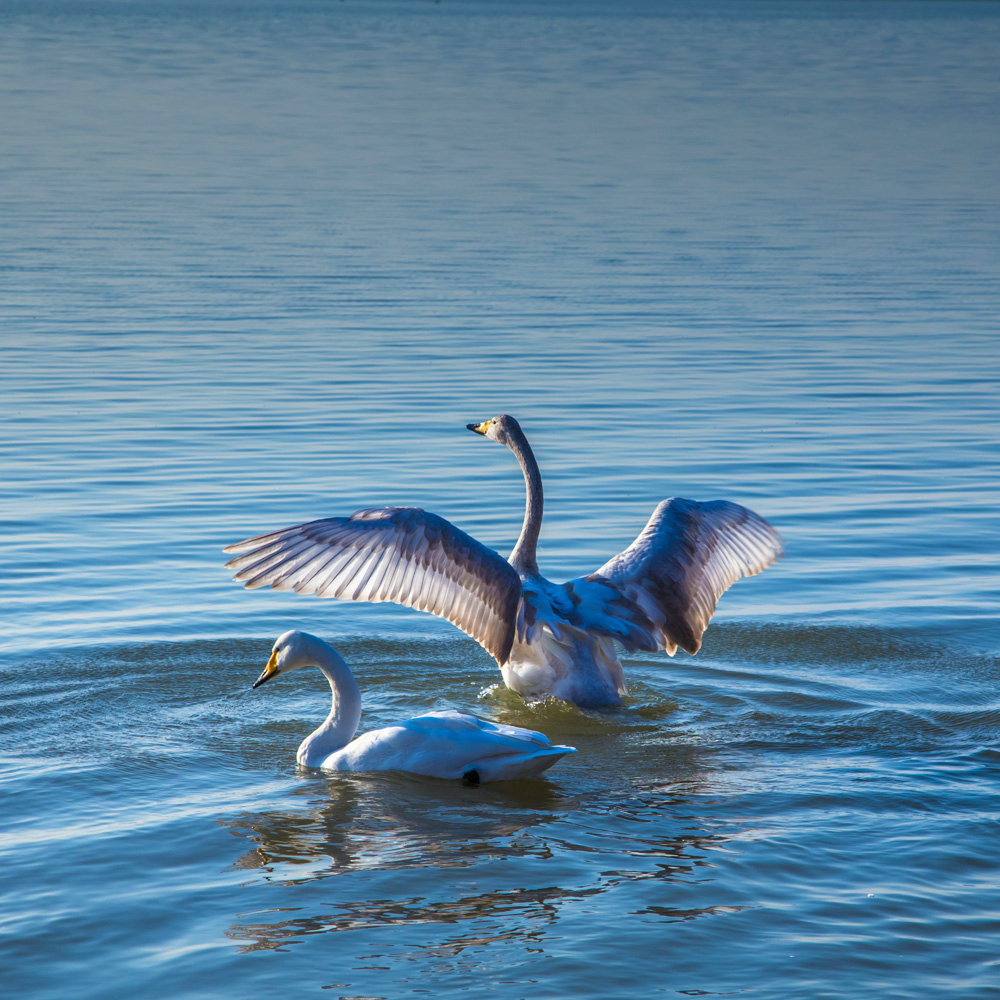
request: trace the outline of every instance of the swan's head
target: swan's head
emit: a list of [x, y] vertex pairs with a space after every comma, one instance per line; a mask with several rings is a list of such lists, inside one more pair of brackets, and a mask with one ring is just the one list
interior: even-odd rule
[[524, 435], [517, 421], [512, 417], [506, 414], [501, 414], [493, 418], [479, 423], [471, 423], [466, 425], [469, 430], [484, 436], [501, 444], [509, 446], [513, 435]]
[[316, 663], [315, 647], [323, 641], [307, 633], [297, 630], [285, 631], [275, 642], [266, 667], [251, 687], [255, 689], [278, 674]]

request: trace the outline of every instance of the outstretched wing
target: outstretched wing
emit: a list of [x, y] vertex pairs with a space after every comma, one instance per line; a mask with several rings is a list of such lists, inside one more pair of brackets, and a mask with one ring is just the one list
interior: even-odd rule
[[715, 610], [719, 597], [737, 580], [763, 571], [782, 554], [780, 535], [758, 514], [730, 501], [699, 502], [677, 497], [661, 502], [636, 540], [593, 574], [564, 585], [588, 627], [617, 637], [629, 649], [664, 649], [672, 656], [678, 645], [693, 654], [700, 648], [701, 638]]
[[390, 601], [443, 617], [474, 638], [502, 665], [509, 659], [521, 586], [519, 576], [505, 559], [441, 517], [417, 508], [387, 507], [360, 510], [348, 517], [321, 519], [255, 537], [226, 547], [226, 553], [241, 553], [226, 564], [247, 589], [269, 585], [272, 589], [352, 600], [375, 602]]

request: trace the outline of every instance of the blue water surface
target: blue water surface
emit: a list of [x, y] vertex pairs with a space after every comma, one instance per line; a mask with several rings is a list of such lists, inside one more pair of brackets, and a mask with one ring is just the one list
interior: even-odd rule
[[[380, 997], [624, 998], [694, 996], [947, 1000], [1000, 996], [998, 832], [1000, 376], [1000, 6], [984, 2], [519, 2], [53, 1], [0, 8], [0, 800], [0, 988], [29, 998]], [[731, 498], [764, 514], [786, 538], [785, 559], [725, 594], [698, 656], [626, 655], [627, 703], [611, 713], [525, 703], [502, 688], [494, 661], [448, 623], [391, 605], [359, 605], [239, 588], [223, 567], [222, 546], [257, 532], [379, 504], [424, 505], [506, 554], [520, 527], [524, 484], [511, 455], [463, 429], [502, 410], [518, 416], [540, 460], [547, 497], [539, 563], [557, 581], [591, 571], [630, 543], [662, 497]], [[539, 780], [472, 788], [390, 774], [331, 777], [295, 770], [294, 749], [327, 708], [321, 679], [304, 672], [251, 692], [275, 635], [296, 626], [333, 640], [354, 667], [365, 696], [364, 729], [444, 706], [539, 729], [580, 749]]]

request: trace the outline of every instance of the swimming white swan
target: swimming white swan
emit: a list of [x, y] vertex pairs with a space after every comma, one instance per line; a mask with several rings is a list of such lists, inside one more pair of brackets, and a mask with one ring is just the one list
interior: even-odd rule
[[508, 561], [441, 517], [414, 507], [363, 508], [349, 517], [327, 518], [275, 531], [228, 546], [225, 552], [242, 553], [226, 563], [248, 589], [270, 585], [273, 589], [372, 602], [391, 601], [445, 618], [474, 638], [497, 660], [506, 686], [531, 699], [553, 695], [583, 706], [616, 705], [627, 690], [614, 642], [628, 651], [661, 649], [672, 655], [678, 646], [695, 654], [721, 594], [737, 579], [763, 571], [781, 554], [781, 538], [764, 518], [730, 501], [701, 502], [677, 498], [661, 501], [636, 541], [593, 573], [561, 584], [549, 582], [537, 571], [536, 548], [542, 517], [543, 494], [539, 468], [517, 420], [504, 414], [467, 428], [510, 448], [519, 460], [527, 486], [526, 511], [520, 535]]
[[328, 719], [300, 743], [296, 759], [302, 766], [341, 771], [370, 771], [397, 770], [445, 779], [461, 779], [473, 783], [530, 777], [544, 771], [564, 755], [576, 752], [574, 747], [554, 745], [543, 734], [518, 727], [488, 722], [456, 711], [435, 712], [366, 733], [352, 740], [361, 718], [361, 697], [358, 685], [345, 661], [333, 647], [312, 634], [294, 630], [283, 633], [276, 641], [266, 667], [252, 686], [256, 688], [278, 674], [307, 666], [317, 666], [329, 681], [333, 699]]

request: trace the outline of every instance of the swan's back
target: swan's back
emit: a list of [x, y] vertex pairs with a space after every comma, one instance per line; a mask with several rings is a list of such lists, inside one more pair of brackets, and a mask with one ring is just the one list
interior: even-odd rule
[[322, 761], [319, 766], [328, 770], [399, 770], [433, 777], [459, 779], [475, 771], [475, 778], [482, 782], [534, 776], [548, 768], [564, 755], [576, 752], [574, 747], [554, 745], [543, 734], [523, 728], [490, 722], [451, 710], [432, 713], [363, 734]]

